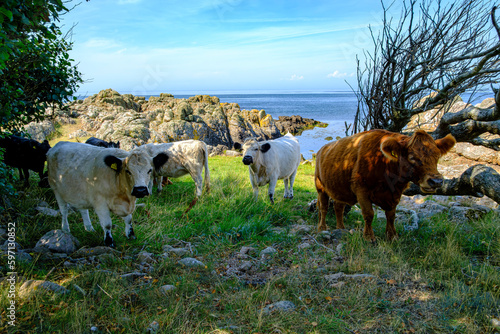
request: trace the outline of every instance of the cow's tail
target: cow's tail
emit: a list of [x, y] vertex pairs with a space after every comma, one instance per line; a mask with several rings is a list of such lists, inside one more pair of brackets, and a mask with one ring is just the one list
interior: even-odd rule
[[208, 193], [210, 192], [210, 177], [208, 163], [208, 151], [207, 146], [204, 142], [203, 144], [204, 158], [204, 169], [205, 167], [204, 176], [204, 183], [207, 194]]

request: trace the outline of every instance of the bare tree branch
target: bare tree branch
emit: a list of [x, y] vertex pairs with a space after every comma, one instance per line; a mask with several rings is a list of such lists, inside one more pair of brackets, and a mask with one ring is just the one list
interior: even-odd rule
[[[477, 197], [487, 196], [496, 202], [500, 204], [500, 175], [493, 169], [484, 165], [476, 165], [468, 168], [459, 178], [445, 179], [443, 185], [435, 194], [440, 195], [452, 196], [459, 195], [467, 195]], [[420, 190], [420, 187], [412, 183], [410, 187], [403, 193], [409, 197], [417, 194], [428, 195]]]

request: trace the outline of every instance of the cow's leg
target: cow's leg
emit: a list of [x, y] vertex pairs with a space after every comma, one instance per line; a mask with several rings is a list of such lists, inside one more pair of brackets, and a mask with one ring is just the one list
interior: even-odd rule
[[28, 187], [29, 185], [29, 169], [27, 168], [18, 168], [19, 170], [20, 180], [23, 181], [24, 181], [24, 186]]
[[271, 204], [274, 204], [274, 197], [275, 189], [277, 182], [277, 177], [271, 177], [269, 183], [269, 191], [268, 189], [269, 198], [271, 202]]
[[288, 178], [284, 178], [284, 198], [289, 198], [289, 180]]
[[344, 229], [345, 227], [343, 221], [343, 217], [345, 206], [345, 204], [341, 202], [337, 201], [334, 201], [334, 207], [336, 218], [336, 228], [339, 229]]
[[362, 212], [363, 217], [365, 221], [365, 225], [363, 234], [365, 239], [370, 241], [374, 243], [376, 240], [375, 241], [375, 236], [372, 228], [372, 224], [374, 216], [374, 213], [372, 204], [370, 200], [364, 197], [360, 196], [358, 199]]
[[315, 184], [317, 191], [318, 195], [317, 204], [318, 215], [319, 221], [317, 229], [318, 231], [319, 232], [327, 230], [328, 228], [326, 224], [326, 217], [328, 209], [329, 201], [330, 198], [324, 190], [324, 188], [319, 178], [315, 178]]
[[89, 215], [89, 210], [85, 209], [81, 209], [83, 210], [79, 210], [83, 220], [85, 230], [89, 232], [94, 232], [95, 230], [92, 225]]
[[158, 174], [155, 178], [155, 180], [157, 184], [157, 190], [159, 194], [161, 192], [163, 187], [162, 188], [163, 176], [159, 175]]
[[253, 177], [251, 170], [250, 173], [250, 180], [253, 190], [254, 200], [257, 200], [258, 198], [259, 188], [256, 181], [254, 175]]
[[297, 171], [298, 170], [295, 170], [290, 177], [290, 181], [289, 196], [288, 198], [291, 199], [293, 199], [294, 195], [293, 192], [293, 187]]
[[95, 210], [99, 218], [100, 224], [104, 232], [104, 242], [105, 246], [111, 247], [115, 247], [114, 241], [111, 233], [112, 223], [112, 222], [109, 210], [107, 206], [103, 205], [100, 206], [95, 208]]
[[387, 222], [386, 227], [386, 236], [388, 240], [392, 240], [398, 237], [394, 224], [395, 218], [396, 208], [393, 209], [385, 212]]
[[123, 219], [125, 223], [125, 234], [128, 239], [130, 239], [135, 240], [136, 238], [133, 228], [132, 223], [132, 214], [126, 215], [128, 216], [123, 217]]
[[197, 197], [201, 197], [203, 188], [203, 179], [201, 171], [199, 173], [195, 175], [193, 174], [190, 175], [195, 183], [196, 189], [196, 195]]
[[70, 229], [68, 221], [68, 208], [67, 204], [56, 191], [54, 193], [57, 201], [62, 218], [62, 227], [61, 227], [63, 231], [70, 233]]

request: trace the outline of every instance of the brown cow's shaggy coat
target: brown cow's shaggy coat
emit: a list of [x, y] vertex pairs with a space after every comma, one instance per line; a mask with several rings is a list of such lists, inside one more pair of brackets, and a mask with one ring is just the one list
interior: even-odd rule
[[372, 203], [384, 210], [387, 218], [386, 235], [389, 240], [398, 237], [394, 225], [396, 208], [403, 192], [408, 186], [410, 181], [420, 186], [423, 191], [430, 193], [434, 192], [443, 183], [443, 177], [437, 170], [438, 159], [449, 151], [455, 145], [455, 139], [450, 135], [436, 141], [424, 131], [417, 131], [412, 137], [383, 130], [371, 130], [348, 137], [339, 140], [325, 145], [318, 151], [316, 159], [315, 184], [318, 191], [319, 231], [327, 229], [325, 218], [328, 208], [329, 198], [333, 198], [338, 229], [344, 229], [343, 212], [346, 204], [353, 205], [359, 202], [365, 220], [364, 237], [369, 240], [376, 241], [372, 228], [372, 222], [374, 214]]

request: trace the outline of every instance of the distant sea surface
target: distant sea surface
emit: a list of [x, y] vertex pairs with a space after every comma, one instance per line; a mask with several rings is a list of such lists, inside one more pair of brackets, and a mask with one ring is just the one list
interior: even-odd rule
[[[353, 92], [329, 92], [327, 93], [288, 93], [274, 94], [270, 93], [254, 94], [209, 94], [219, 97], [221, 102], [238, 103], [241, 109], [245, 109], [250, 110], [255, 109], [259, 110], [263, 109], [275, 119], [281, 116], [287, 116], [298, 115], [304, 118], [311, 118], [315, 120], [327, 123], [329, 127], [323, 128], [317, 127], [311, 130], [304, 131], [298, 138], [304, 158], [308, 159], [324, 145], [329, 142], [326, 138], [330, 137], [345, 136], [345, 122], [349, 123], [353, 122], [357, 106], [357, 100]], [[194, 95], [179, 95], [174, 93], [175, 98], [186, 98]]]

